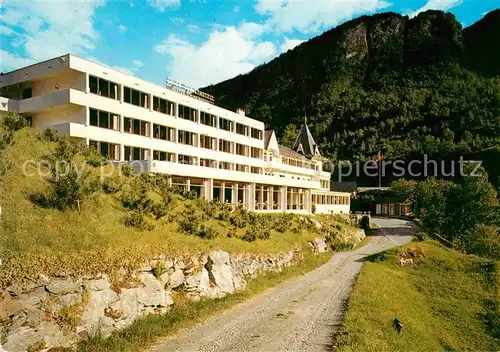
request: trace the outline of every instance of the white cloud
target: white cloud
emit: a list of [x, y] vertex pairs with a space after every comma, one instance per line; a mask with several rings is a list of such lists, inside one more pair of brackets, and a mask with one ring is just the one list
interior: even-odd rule
[[237, 13], [240, 11], [240, 7], [239, 6], [235, 6], [233, 9], [234, 12]]
[[35, 62], [33, 59], [20, 57], [20, 55], [12, 54], [4, 50], [0, 50], [0, 72], [7, 72], [15, 68], [20, 67], [31, 65]]
[[248, 38], [253, 38], [257, 37], [261, 35], [268, 29], [266, 25], [261, 25], [254, 22], [244, 22], [239, 26], [239, 31]]
[[120, 33], [122, 33], [126, 32], [127, 28], [125, 25], [118, 25], [118, 29]]
[[281, 52], [286, 52], [286, 51], [294, 49], [295, 47], [304, 42], [304, 40], [296, 39], [290, 39], [287, 37], [286, 36], [283, 43], [280, 47]]
[[[94, 28], [94, 17], [96, 9], [104, 3], [100, 1], [84, 1], [72, 0], [64, 2], [58, 1], [49, 1], [34, 0], [30, 1], [16, 1], [4, 3], [2, 19], [14, 32], [14, 43], [26, 52], [25, 58], [10, 54], [10, 61], [5, 66], [9, 65], [11, 69], [24, 65], [24, 60], [39, 61], [70, 52], [80, 54], [93, 50], [100, 34]], [[19, 64], [11, 60], [19, 58]]]
[[194, 87], [199, 87], [219, 82], [250, 71], [259, 64], [275, 55], [276, 51], [274, 44], [270, 42], [258, 42], [248, 37], [248, 33], [244, 33], [240, 28], [226, 27], [222, 29], [213, 31], [206, 42], [198, 46], [179, 38], [172, 34], [154, 48], [157, 53], [171, 56], [172, 60], [169, 69], [171, 78]]
[[315, 32], [325, 27], [329, 27], [337, 25], [343, 20], [350, 19], [356, 15], [364, 13], [372, 13], [390, 6], [390, 3], [384, 0], [351, 0], [335, 1], [331, 0], [315, 1], [311, 1], [306, 4], [302, 1], [286, 0], [259, 0], [255, 8], [259, 14], [269, 16], [267, 24], [277, 32], [291, 32], [295, 30], [305, 33], [310, 33]]
[[0, 34], [6, 36], [10, 36], [15, 32], [12, 29], [6, 26], [2, 25], [0, 25]]
[[141, 67], [145, 65], [144, 64], [141, 60], [135, 59], [136, 60], [132, 60], [133, 65], [137, 67]]
[[126, 74], [133, 75], [134, 75], [135, 68], [131, 69], [127, 68], [117, 65], [108, 65], [105, 63], [104, 63], [95, 57], [91, 56], [87, 56], [86, 59], [95, 63], [97, 63], [108, 67]]
[[186, 27], [188, 31], [192, 33], [196, 33], [200, 31], [200, 27], [198, 25], [190, 24], [188, 25], [186, 26], [188, 27]]
[[417, 15], [422, 12], [429, 10], [438, 10], [447, 11], [450, 9], [459, 5], [464, 1], [462, 0], [428, 0], [428, 2], [422, 7], [418, 9], [408, 16], [413, 17]]
[[152, 7], [156, 9], [161, 12], [164, 12], [167, 7], [175, 7], [179, 5], [180, 5], [180, 0], [147, 0], [147, 3]]

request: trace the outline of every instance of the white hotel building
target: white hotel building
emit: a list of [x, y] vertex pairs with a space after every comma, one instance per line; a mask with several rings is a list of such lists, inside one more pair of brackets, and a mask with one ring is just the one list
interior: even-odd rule
[[350, 208], [350, 194], [330, 191], [330, 173], [322, 170], [325, 159], [321, 155], [308, 128], [304, 125], [292, 149], [278, 145], [274, 131], [264, 131], [264, 123], [246, 116], [243, 110], [232, 112], [206, 101], [207, 96], [198, 91], [183, 91], [159, 86], [102, 65], [69, 54], [0, 75], [0, 110], [18, 112], [28, 118], [34, 128], [41, 130], [50, 128], [80, 140], [114, 161], [139, 163], [146, 171], [166, 174], [171, 184], [195, 191], [208, 200], [215, 199], [244, 206], [251, 211], [311, 213], [315, 203], [316, 213], [348, 213]]

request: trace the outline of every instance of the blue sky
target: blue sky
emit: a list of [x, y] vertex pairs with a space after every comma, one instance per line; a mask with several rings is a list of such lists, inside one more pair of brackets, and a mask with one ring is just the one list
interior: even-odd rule
[[107, 65], [162, 85], [166, 76], [194, 87], [198, 87], [221, 81], [249, 71], [256, 66], [266, 62], [306, 40], [359, 15], [391, 11], [411, 15], [427, 9], [439, 9], [452, 12], [465, 27], [471, 25], [486, 13], [500, 6], [500, 0], [263, 0], [247, 0], [243, 1], [215, 0], [35, 0], [0, 0], [0, 71], [4, 72], [69, 52]]

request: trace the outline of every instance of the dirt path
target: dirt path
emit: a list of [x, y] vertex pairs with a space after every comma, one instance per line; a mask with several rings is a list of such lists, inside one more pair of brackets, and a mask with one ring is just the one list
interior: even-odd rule
[[342, 321], [345, 303], [366, 256], [410, 241], [414, 230], [410, 222], [392, 219], [373, 219], [381, 229], [378, 235], [373, 237], [368, 244], [351, 252], [335, 254], [329, 262], [311, 272], [292, 280], [283, 283], [251, 300], [238, 305], [234, 308], [193, 327], [182, 331], [157, 344], [151, 351], [304, 351], [323, 351], [332, 350], [333, 335]]

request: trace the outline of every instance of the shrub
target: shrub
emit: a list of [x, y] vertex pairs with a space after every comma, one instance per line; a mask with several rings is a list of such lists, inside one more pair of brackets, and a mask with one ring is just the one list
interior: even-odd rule
[[148, 220], [145, 214], [141, 211], [134, 210], [129, 214], [125, 217], [124, 222], [125, 226], [130, 227], [136, 228], [136, 229], [144, 231], [149, 231], [153, 229], [154, 227]]
[[154, 216], [156, 220], [158, 220], [163, 217], [167, 214], [168, 208], [166, 204], [161, 202], [156, 202], [151, 204], [148, 210]]
[[269, 228], [266, 227], [261, 225], [262, 226], [253, 226], [249, 229], [247, 229], [245, 233], [242, 238], [242, 239], [246, 241], [251, 242], [255, 241], [257, 239], [266, 240], [270, 238], [270, 232]]
[[59, 136], [57, 131], [53, 129], [49, 128], [43, 132], [43, 138], [45, 141], [52, 142], [58, 142], [59, 140]]
[[366, 215], [362, 217], [359, 224], [360, 228], [366, 231], [371, 230], [371, 226], [370, 217]]
[[201, 221], [200, 217], [193, 213], [188, 215], [185, 219], [179, 222], [179, 227], [181, 231], [187, 234], [194, 235], [197, 231], [201, 223]]
[[68, 166], [69, 169], [60, 174], [55, 174], [50, 182], [51, 184], [51, 191], [48, 199], [51, 205], [61, 210], [79, 208], [81, 203], [99, 190], [100, 186], [98, 180], [90, 178], [90, 172], [83, 172], [80, 176], [78, 173], [73, 167]]
[[217, 230], [210, 226], [202, 224], [199, 229], [196, 233], [196, 237], [197, 236], [203, 239], [212, 239], [216, 238], [219, 234]]

